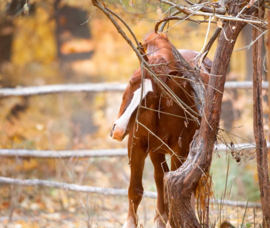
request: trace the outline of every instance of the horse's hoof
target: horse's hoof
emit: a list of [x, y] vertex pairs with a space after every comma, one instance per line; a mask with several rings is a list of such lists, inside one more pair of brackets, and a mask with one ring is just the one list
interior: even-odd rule
[[167, 228], [171, 228], [171, 226], [168, 220], [166, 227]]
[[154, 228], [166, 228], [166, 222], [161, 220], [157, 220], [156, 219]]
[[133, 218], [128, 218], [125, 223], [124, 222], [123, 228], [136, 228], [135, 222]]
[[158, 222], [155, 222], [155, 224], [154, 228], [166, 228], [166, 223], [165, 225], [162, 221], [162, 223]]
[[157, 215], [155, 219], [155, 224], [154, 228], [166, 228], [167, 219], [167, 215], [165, 214], [163, 214], [161, 218], [160, 215]]

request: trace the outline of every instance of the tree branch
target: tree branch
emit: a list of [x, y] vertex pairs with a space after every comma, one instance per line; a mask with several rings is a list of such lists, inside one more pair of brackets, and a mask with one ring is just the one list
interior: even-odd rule
[[[193, 22], [200, 24], [201, 23], [208, 23], [208, 21], [206, 20], [198, 20], [190, 19], [188, 16], [184, 17], [172, 16], [168, 16], [170, 17], [166, 17], [158, 21], [155, 26], [155, 32], [162, 32], [163, 30], [164, 28], [164, 26], [161, 27], [163, 28], [163, 29], [159, 29], [159, 24], [160, 26], [161, 22], [163, 26], [163, 23], [166, 25], [167, 22], [171, 20], [178, 20], [183, 21], [185, 20]], [[211, 21], [211, 23], [216, 23], [215, 21]]]
[[209, 40], [205, 48], [202, 53], [206, 53], [203, 58], [203, 60], [204, 60], [209, 52], [209, 51], [211, 48], [215, 40], [216, 40], [220, 33], [222, 29], [219, 27], [217, 27], [214, 33], [210, 39]]
[[[262, 94], [262, 89], [261, 85], [262, 79], [262, 37], [260, 37], [257, 42], [253, 45], [253, 105], [253, 122], [254, 134], [257, 148], [256, 150], [257, 164], [257, 168], [258, 176], [261, 198], [262, 207], [263, 211], [263, 227], [267, 228], [270, 227], [270, 188], [268, 170], [268, 152], [265, 139], [263, 125], [263, 119]], [[254, 41], [256, 39], [260, 36], [260, 32], [257, 29], [253, 28], [252, 36]], [[258, 14], [260, 18], [263, 18], [264, 13], [262, 12], [265, 10], [260, 7], [257, 14]]]
[[[198, 16], [209, 17], [211, 16], [214, 17], [221, 19], [225, 21], [231, 21], [247, 23], [254, 24], [258, 24], [262, 26], [266, 26], [268, 23], [264, 21], [254, 20], [241, 18], [229, 15], [229, 16], [217, 14], [201, 12], [199, 11], [201, 6], [191, 7], [184, 6], [182, 5], [178, 5], [174, 3], [167, 0], [161, 0], [162, 3], [165, 3], [171, 6], [173, 6], [181, 12], [182, 12], [188, 15]], [[248, 14], [246, 15], [251, 15], [255, 10], [256, 8], [254, 7], [255, 3], [254, 4], [251, 8], [246, 10]]]

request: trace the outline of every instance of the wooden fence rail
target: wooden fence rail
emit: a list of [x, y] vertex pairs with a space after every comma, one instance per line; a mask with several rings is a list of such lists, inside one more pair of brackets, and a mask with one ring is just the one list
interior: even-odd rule
[[[66, 84], [38, 86], [30, 87], [4, 88], [0, 89], [0, 97], [22, 96], [26, 96], [41, 95], [55, 93], [59, 93], [90, 92], [123, 92], [125, 89], [127, 84], [121, 83], [87, 83], [85, 84]], [[250, 81], [237, 82], [233, 81], [230, 81], [225, 83], [225, 88], [230, 89], [252, 89], [252, 82]], [[268, 89], [268, 82], [263, 82], [262, 85], [263, 89]]]
[[[123, 156], [127, 156], [127, 149], [123, 148], [124, 149], [100, 149], [92, 150], [94, 149], [84, 150], [58, 150], [54, 151], [48, 150], [38, 150], [16, 149], [0, 149], [0, 156], [13, 157], [26, 157], [49, 158], [62, 158], [77, 157], [81, 158], [86, 157], [104, 157]], [[245, 143], [241, 144], [236, 144], [232, 147], [231, 145], [219, 144], [214, 148], [219, 151], [233, 150], [237, 150], [254, 149], [257, 147], [253, 144], [249, 143]], [[270, 147], [270, 143], [267, 143], [268, 148]]]
[[[80, 92], [122, 92], [126, 89], [126, 84], [116, 83], [90, 83], [86, 84], [53, 85], [29, 87], [5, 88], [0, 89], [0, 98], [15, 96], [27, 96], [49, 94], [53, 93]], [[91, 150], [65, 150], [57, 151], [14, 149], [0, 149], [0, 156], [15, 157], [28, 157], [51, 158], [85, 157], [100, 157], [123, 156], [127, 156], [127, 149], [113, 149]], [[30, 179], [23, 180], [4, 177], [0, 177], [0, 184], [5, 184], [25, 186], [40, 186], [51, 187], [74, 191], [93, 193], [116, 196], [127, 196], [128, 193], [126, 189], [120, 189], [86, 186], [50, 181], [34, 179]], [[261, 208], [261, 204], [253, 203], [249, 203], [247, 207], [246, 202], [238, 202], [227, 200], [211, 200], [211, 204], [221, 204], [231, 206]], [[255, 149], [255, 144], [246, 143], [244, 144], [237, 144], [232, 147], [221, 144], [217, 145], [216, 149], [220, 151], [224, 151], [228, 149], [240, 150], [243, 149]], [[230, 89], [252, 89], [252, 81], [246, 81], [244, 82], [228, 82], [225, 84], [225, 88]], [[144, 197], [155, 198], [157, 196], [156, 192], [144, 192]], [[263, 89], [268, 89], [268, 82], [263, 82], [262, 85]], [[269, 142], [266, 146], [270, 147]]]
[[[114, 196], [127, 196], [129, 192], [125, 189], [105, 188], [99, 187], [85, 186], [79, 185], [60, 182], [42, 180], [34, 179], [27, 179], [23, 180], [19, 179], [15, 179], [6, 177], [0, 177], [0, 184], [5, 184], [23, 186], [42, 186], [47, 187], [58, 188], [66, 190], [82, 192], [93, 193]], [[248, 206], [246, 202], [241, 202], [226, 200], [210, 200], [210, 203], [215, 204], [221, 204], [230, 206], [245, 207], [254, 208], [261, 208], [261, 204], [255, 203], [249, 203]], [[157, 198], [157, 194], [158, 193], [154, 192], [145, 191], [143, 195], [146, 197], [155, 199]]]
[[45, 150], [36, 150], [16, 149], [0, 149], [0, 156], [11, 157], [27, 157], [48, 158], [65, 158], [76, 157], [80, 158], [87, 157], [112, 157], [127, 156], [127, 149], [111, 149], [87, 150], [59, 150], [55, 151]]

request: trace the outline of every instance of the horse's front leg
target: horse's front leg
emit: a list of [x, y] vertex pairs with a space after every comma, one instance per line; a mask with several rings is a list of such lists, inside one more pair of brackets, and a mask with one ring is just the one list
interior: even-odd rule
[[154, 177], [157, 189], [157, 210], [155, 220], [155, 228], [165, 228], [166, 226], [168, 216], [167, 216], [165, 208], [164, 195], [164, 187], [163, 183], [164, 173], [169, 171], [168, 165], [167, 164], [165, 160], [165, 154], [163, 154], [155, 152], [150, 152], [150, 157], [154, 167]]
[[131, 170], [130, 181], [128, 192], [129, 205], [127, 219], [123, 227], [124, 228], [136, 228], [138, 223], [137, 213], [137, 209], [142, 199], [143, 193], [142, 179], [144, 166], [145, 162], [145, 158], [147, 157], [147, 154], [144, 149], [138, 146], [134, 145], [132, 151], [129, 151], [130, 166]]

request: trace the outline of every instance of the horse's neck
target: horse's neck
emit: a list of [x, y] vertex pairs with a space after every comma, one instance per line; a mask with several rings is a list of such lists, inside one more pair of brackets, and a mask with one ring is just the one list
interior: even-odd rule
[[192, 90], [190, 85], [189, 82], [184, 79], [176, 78], [172, 79], [170, 79], [167, 83], [168, 86], [176, 95], [178, 97], [183, 101], [189, 106], [193, 106], [194, 104], [194, 98]]

